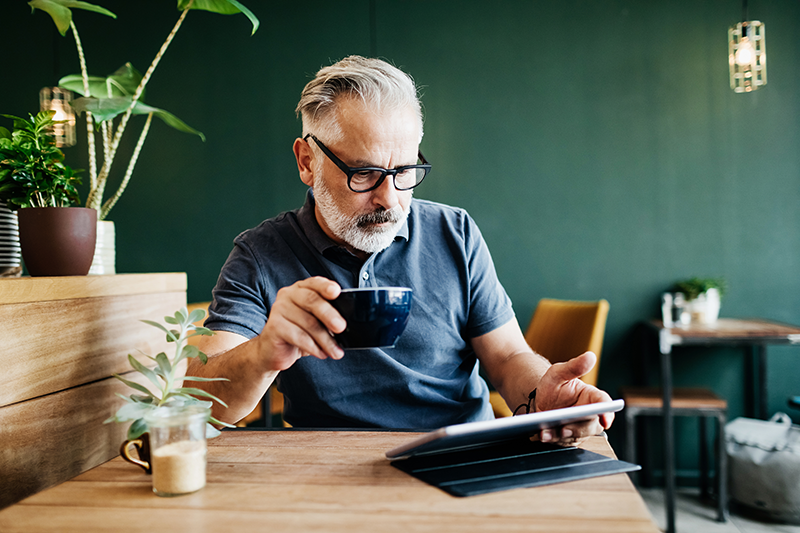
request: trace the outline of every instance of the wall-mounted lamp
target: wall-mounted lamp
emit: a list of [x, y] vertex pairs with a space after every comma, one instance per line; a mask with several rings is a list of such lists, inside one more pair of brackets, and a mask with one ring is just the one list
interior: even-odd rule
[[40, 106], [40, 110], [45, 111], [52, 110], [56, 112], [54, 118], [55, 121], [64, 121], [54, 125], [52, 134], [54, 136], [57, 147], [62, 147], [73, 146], [76, 142], [76, 136], [75, 129], [76, 119], [73, 109], [70, 104], [72, 97], [72, 92], [68, 90], [57, 87], [45, 87], [39, 92]]
[[765, 25], [759, 21], [747, 21], [747, 0], [743, 0], [743, 21], [728, 29], [730, 84], [732, 89], [738, 93], [754, 91], [767, 83], [766, 47], [765, 40]]

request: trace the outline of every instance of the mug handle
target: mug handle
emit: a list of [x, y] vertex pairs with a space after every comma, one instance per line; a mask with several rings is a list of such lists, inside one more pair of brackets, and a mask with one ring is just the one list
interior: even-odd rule
[[137, 455], [142, 456], [145, 448], [149, 448], [142, 438], [136, 438], [138, 439], [127, 440], [123, 442], [120, 448], [120, 454], [123, 459], [144, 469], [147, 474], [151, 474], [151, 467], [150, 462], [134, 458], [130, 454], [130, 447], [133, 446], [137, 448]]

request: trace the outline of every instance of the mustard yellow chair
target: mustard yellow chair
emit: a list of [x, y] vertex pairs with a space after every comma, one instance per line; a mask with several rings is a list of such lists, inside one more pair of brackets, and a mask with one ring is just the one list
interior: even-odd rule
[[[541, 299], [538, 304], [530, 323], [525, 333], [525, 340], [534, 351], [545, 357], [552, 363], [563, 362], [589, 351], [595, 352], [597, 358], [596, 366], [581, 379], [588, 384], [596, 386], [606, 322], [610, 304], [604, 299], [597, 301], [575, 301], [551, 299]], [[511, 416], [511, 411], [499, 393], [491, 392], [490, 399], [496, 416]]]

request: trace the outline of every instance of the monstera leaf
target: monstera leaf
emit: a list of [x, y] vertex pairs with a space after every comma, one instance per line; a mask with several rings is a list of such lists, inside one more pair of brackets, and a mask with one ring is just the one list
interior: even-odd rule
[[[60, 79], [58, 83], [59, 87], [67, 89], [83, 96], [98, 98], [107, 98], [132, 96], [142, 79], [142, 75], [128, 62], [112, 74], [106, 77], [88, 76], [89, 86], [89, 94], [85, 94], [83, 80], [80, 74], [69, 75]], [[144, 90], [139, 98], [144, 99]]]
[[[97, 121], [106, 121], [126, 112], [132, 101], [132, 96], [124, 96], [124, 97], [102, 98], [85, 97], [74, 100], [70, 105], [79, 113], [90, 111]], [[180, 131], [197, 135], [205, 142], [204, 134], [192, 128], [177, 117], [167, 111], [147, 105], [138, 100], [133, 109], [133, 115], [144, 115], [152, 113], [170, 126]]]
[[72, 17], [71, 8], [82, 9], [95, 12], [116, 18], [115, 14], [101, 7], [85, 2], [74, 0], [33, 0], [27, 3], [34, 9], [39, 9], [49, 14], [53, 20], [60, 34], [64, 37], [69, 28]]
[[231, 14], [242, 13], [251, 21], [252, 27], [251, 35], [256, 32], [260, 24], [259, 19], [248, 9], [236, 0], [194, 0], [193, 4], [190, 0], [178, 0], [177, 5], [178, 10], [184, 10], [191, 4], [191, 9], [202, 10], [222, 14]]
[[[81, 9], [106, 15], [116, 19], [115, 14], [104, 8], [90, 3], [77, 0], [31, 0], [28, 4], [34, 9], [39, 9], [49, 14], [55, 23], [60, 34], [64, 37], [69, 28], [72, 17], [71, 9]], [[190, 9], [207, 11], [220, 14], [233, 14], [242, 13], [251, 21], [252, 27], [251, 35], [256, 32], [260, 24], [259, 19], [248, 9], [236, 0], [188, 0], [177, 0], [177, 10], [182, 11], [190, 7]]]

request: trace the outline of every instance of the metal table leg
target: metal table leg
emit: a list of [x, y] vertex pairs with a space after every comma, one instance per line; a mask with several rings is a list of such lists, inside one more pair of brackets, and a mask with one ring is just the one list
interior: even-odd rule
[[755, 346], [758, 368], [758, 385], [756, 395], [755, 394], [758, 407], [758, 418], [765, 420], [769, 417], [768, 412], [767, 376], [767, 369], [766, 344], [760, 344]]
[[674, 420], [672, 414], [671, 398], [672, 394], [671, 349], [671, 344], [660, 337], [659, 342], [663, 399], [663, 411], [662, 415], [664, 440], [664, 474], [666, 518], [667, 522], [666, 533], [675, 533], [675, 458], [674, 435]]

